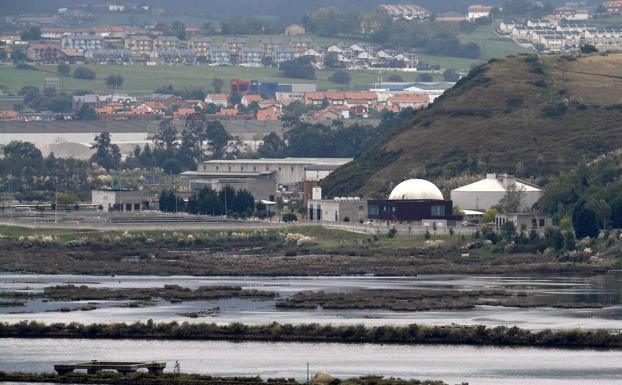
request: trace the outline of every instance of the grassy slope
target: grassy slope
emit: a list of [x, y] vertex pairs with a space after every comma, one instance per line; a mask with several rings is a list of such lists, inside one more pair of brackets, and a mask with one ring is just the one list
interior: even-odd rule
[[[394, 185], [407, 178], [422, 177], [438, 181], [457, 176], [490, 171], [515, 173], [523, 177], [550, 175], [573, 166], [582, 158], [591, 159], [599, 154], [622, 146], [622, 111], [613, 105], [620, 103], [622, 80], [622, 54], [605, 57], [591, 56], [572, 61], [553, 56], [543, 58], [544, 74], [534, 72], [534, 64], [525, 56], [511, 57], [479, 67], [428, 109], [417, 113], [401, 122], [391, 135], [324, 180], [322, 184], [328, 195], [359, 194], [365, 196], [382, 196], [388, 193]], [[567, 111], [558, 116], [549, 116], [543, 112], [545, 107], [558, 105], [562, 100], [570, 104]], [[546, 81], [545, 87], [534, 85], [539, 81]], [[519, 100], [523, 105], [509, 107]], [[573, 101], [583, 103], [578, 107]]]

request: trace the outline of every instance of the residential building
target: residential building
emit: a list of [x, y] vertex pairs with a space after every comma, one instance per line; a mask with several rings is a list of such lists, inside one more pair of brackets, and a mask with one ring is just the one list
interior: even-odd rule
[[282, 39], [278, 38], [270, 37], [271, 38], [266, 38], [261, 40], [260, 42], [260, 46], [263, 51], [265, 57], [272, 57], [272, 53], [276, 48], [280, 48], [284, 45]]
[[471, 22], [481, 18], [489, 18], [492, 10], [492, 6], [476, 4], [469, 6], [467, 12], [466, 19]]
[[461, 22], [466, 20], [466, 16], [463, 14], [456, 12], [450, 11], [446, 11], [448, 12], [442, 12], [436, 15], [435, 20], [439, 22]]
[[489, 209], [499, 204], [504, 198], [509, 197], [516, 202], [517, 207], [520, 212], [528, 211], [543, 195], [543, 190], [535, 185], [506, 174], [493, 174], [487, 174], [486, 178], [451, 191], [451, 198], [458, 208], [464, 209], [481, 211]]
[[263, 65], [264, 50], [258, 48], [244, 47], [239, 52], [238, 64], [248, 67], [259, 67]]
[[281, 113], [281, 109], [276, 106], [272, 105], [270, 106], [264, 107], [259, 109], [256, 114], [256, 119], [259, 121], [277, 121], [280, 119]]
[[329, 121], [346, 119], [350, 119], [350, 107], [343, 105], [330, 105], [325, 108], [314, 113], [314, 119], [321, 121]]
[[74, 35], [64, 36], [61, 41], [61, 48], [70, 48], [75, 49], [83, 53], [87, 50], [95, 50], [102, 49], [103, 45], [103, 40], [100, 36], [93, 34], [76, 34]]
[[205, 102], [209, 104], [214, 104], [217, 106], [223, 107], [227, 107], [228, 103], [228, 98], [229, 98], [227, 94], [208, 94], [207, 96], [206, 94]]
[[285, 28], [284, 33], [287, 36], [293, 36], [305, 34], [306, 32], [305, 28], [301, 25], [297, 24], [292, 24], [290, 25], [289, 25]]
[[250, 104], [254, 102], [258, 103], [262, 101], [264, 99], [260, 96], [262, 95], [251, 94], [247, 94], [243, 96], [242, 97], [240, 102], [243, 106], [248, 108]]
[[388, 98], [387, 103], [389, 105], [394, 105], [399, 107], [399, 109], [411, 108], [416, 109], [421, 109], [426, 107], [429, 103], [429, 97], [424, 94], [397, 94], [399, 95], [392, 96]]
[[210, 47], [208, 51], [209, 60], [212, 64], [217, 65], [231, 65], [231, 50], [226, 46], [220, 46], [218, 47]]
[[601, 4], [602, 8], [604, 9], [607, 14], [614, 15], [618, 15], [622, 14], [622, 0], [615, 0], [611, 1], [606, 1]]
[[297, 53], [301, 54], [312, 48], [312, 41], [311, 37], [302, 35], [304, 36], [293, 36], [290, 40], [290, 47], [294, 49]]
[[62, 63], [66, 61], [66, 55], [61, 49], [58, 45], [33, 43], [28, 46], [26, 50], [26, 54], [29, 59], [35, 62], [45, 64], [55, 64]]
[[277, 65], [277, 66], [281, 63], [285, 61], [293, 60], [296, 56], [296, 52], [294, 49], [290, 48], [276, 48], [272, 53], [272, 57], [273, 63]]
[[144, 35], [134, 35], [126, 38], [124, 43], [124, 47], [134, 52], [143, 53], [149, 53], [153, 50], [154, 46], [154, 42], [152, 38], [148, 36]]
[[386, 13], [390, 16], [395, 19], [399, 19], [400, 18], [408, 20], [420, 20], [429, 19], [432, 15], [430, 11], [418, 5], [414, 4], [383, 4], [379, 6], [380, 10]]
[[212, 43], [212, 39], [210, 37], [202, 36], [192, 36], [188, 41], [188, 48], [196, 51], [199, 56], [207, 56], [209, 52], [209, 49]]
[[153, 42], [153, 48], [156, 49], [168, 50], [177, 49], [179, 44], [179, 40], [177, 37], [173, 36], [158, 36]]

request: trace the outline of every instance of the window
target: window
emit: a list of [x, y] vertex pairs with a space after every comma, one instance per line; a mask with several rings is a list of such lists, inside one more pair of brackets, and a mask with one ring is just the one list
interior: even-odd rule
[[532, 227], [537, 227], [537, 220], [536, 218], [532, 218]]
[[431, 216], [434, 217], [441, 217], [445, 216], [445, 206], [441, 206], [435, 205], [437, 206], [431, 206]]
[[545, 226], [545, 222], [544, 218], [540, 218], [539, 221], [539, 225], [540, 227], [544, 227]]

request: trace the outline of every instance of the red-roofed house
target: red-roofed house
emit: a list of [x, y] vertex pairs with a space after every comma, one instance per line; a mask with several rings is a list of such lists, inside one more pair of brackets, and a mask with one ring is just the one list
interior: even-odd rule
[[274, 121], [279, 120], [280, 116], [280, 109], [275, 106], [271, 106], [269, 107], [263, 108], [258, 110], [256, 114], [256, 119], [260, 121], [269, 121], [267, 120]]
[[389, 97], [387, 101], [388, 105], [392, 105], [397, 106], [401, 109], [408, 108], [418, 109], [425, 108], [429, 103], [429, 99], [427, 95], [419, 94], [404, 94], [402, 95], [397, 95]]
[[326, 107], [326, 108], [316, 112], [313, 117], [318, 120], [331, 120], [350, 119], [350, 110], [347, 106], [341, 105], [334, 105]]
[[194, 108], [179, 108], [177, 111], [173, 112], [173, 119], [184, 119], [193, 114], [196, 113], [196, 112]]
[[205, 102], [209, 104], [214, 104], [218, 106], [227, 107], [228, 103], [228, 95], [226, 94], [208, 94], [205, 99]]
[[222, 108], [218, 113], [217, 111], [216, 115], [225, 116], [233, 116], [238, 114], [238, 110], [235, 108]]
[[244, 106], [248, 108], [249, 105], [254, 102], [260, 103], [263, 99], [260, 95], [249, 94], [245, 94], [241, 99], [240, 103]]

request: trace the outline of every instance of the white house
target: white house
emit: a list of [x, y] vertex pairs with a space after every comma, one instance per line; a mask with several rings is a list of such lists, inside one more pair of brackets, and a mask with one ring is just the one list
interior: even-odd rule
[[489, 17], [492, 10], [491, 6], [476, 4], [469, 6], [466, 18], [469, 21], [474, 21], [480, 18], [485, 18]]
[[509, 191], [514, 192], [520, 197], [519, 211], [527, 211], [543, 196], [543, 190], [536, 186], [520, 180], [506, 174], [498, 175], [494, 174], [487, 174], [486, 178], [451, 191], [451, 198], [455, 206], [461, 209], [474, 210], [486, 210], [499, 204]]

